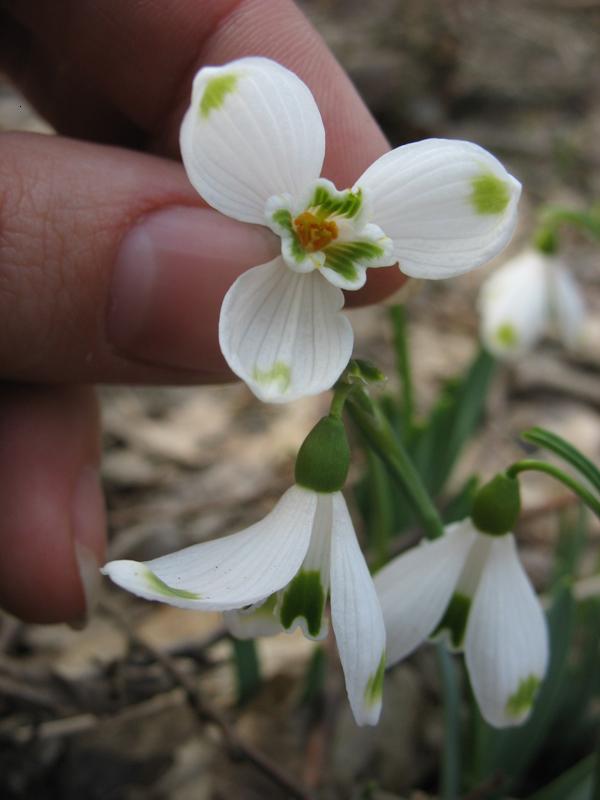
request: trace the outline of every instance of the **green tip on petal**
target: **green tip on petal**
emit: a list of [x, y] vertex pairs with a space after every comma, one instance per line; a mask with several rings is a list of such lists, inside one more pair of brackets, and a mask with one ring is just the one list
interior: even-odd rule
[[364, 695], [365, 702], [369, 706], [373, 706], [380, 702], [382, 698], [385, 667], [385, 650], [382, 654], [380, 661], [376, 670], [369, 678], [366, 685]]
[[235, 74], [227, 73], [229, 74], [219, 75], [209, 80], [206, 85], [200, 103], [199, 109], [201, 117], [207, 118], [212, 111], [221, 108], [227, 95], [234, 91], [237, 83], [238, 78]]
[[297, 456], [295, 468], [295, 480], [298, 485], [311, 490], [322, 493], [331, 493], [341, 490], [344, 484], [348, 473], [350, 461], [350, 451], [344, 425], [341, 419], [332, 416], [328, 416], [321, 419], [308, 435], [301, 446]]
[[287, 392], [291, 383], [291, 371], [289, 366], [283, 362], [279, 361], [274, 364], [269, 370], [262, 370], [257, 367], [254, 368], [252, 375], [253, 379], [263, 388], [276, 384], [279, 391], [282, 395]]
[[322, 620], [325, 603], [325, 595], [318, 570], [301, 571], [293, 579], [284, 592], [280, 615], [281, 624], [286, 630], [290, 629], [296, 619], [305, 618], [308, 632], [312, 637], [317, 637], [321, 630]]
[[452, 647], [457, 649], [462, 646], [464, 639], [468, 617], [471, 605], [471, 598], [457, 591], [452, 597], [444, 614], [438, 626], [433, 634], [434, 637], [444, 630], [448, 631]]
[[383, 248], [369, 240], [359, 240], [330, 245], [324, 250], [326, 257], [324, 266], [333, 270], [347, 280], [352, 281], [356, 280], [358, 274], [356, 264], [366, 265], [371, 261], [381, 258], [385, 252]]
[[509, 323], [502, 323], [496, 331], [495, 336], [498, 343], [504, 347], [511, 349], [517, 347], [519, 340], [518, 333], [513, 325]]
[[278, 225], [289, 233], [293, 233], [293, 226], [291, 212], [287, 209], [282, 208], [275, 211], [272, 215], [272, 220]]
[[154, 573], [148, 569], [144, 577], [150, 589], [160, 594], [165, 597], [170, 598], [174, 597], [177, 598], [193, 600], [197, 600], [201, 599], [201, 595], [190, 591], [173, 588], [164, 582]]
[[487, 173], [474, 178], [472, 182], [472, 190], [471, 201], [477, 213], [484, 215], [502, 213], [508, 205], [510, 200], [510, 191], [507, 183], [491, 173]]
[[511, 477], [504, 473], [500, 473], [478, 490], [474, 496], [471, 518], [475, 526], [479, 531], [491, 535], [504, 535], [512, 531], [520, 513], [520, 492], [518, 479]]
[[315, 210], [318, 215], [324, 217], [332, 215], [339, 216], [350, 219], [356, 217], [360, 211], [362, 206], [362, 190], [358, 189], [355, 193], [350, 190], [340, 193], [341, 196], [333, 196], [325, 186], [318, 186], [315, 190], [313, 197], [309, 203], [309, 207]]
[[508, 699], [506, 706], [506, 711], [509, 716], [517, 719], [528, 713], [532, 707], [540, 684], [540, 678], [532, 673], [521, 681], [517, 689]]

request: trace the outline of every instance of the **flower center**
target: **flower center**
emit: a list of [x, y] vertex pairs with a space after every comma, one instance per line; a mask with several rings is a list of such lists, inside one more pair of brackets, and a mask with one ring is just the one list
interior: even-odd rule
[[335, 221], [324, 219], [306, 210], [294, 219], [293, 225], [295, 232], [302, 247], [306, 252], [314, 252], [322, 249], [326, 247], [334, 240], [338, 237], [338, 227]]

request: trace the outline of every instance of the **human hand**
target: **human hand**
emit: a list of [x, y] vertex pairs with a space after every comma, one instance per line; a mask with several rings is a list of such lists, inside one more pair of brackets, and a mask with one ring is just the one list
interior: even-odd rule
[[[236, 222], [205, 206], [189, 183], [179, 162], [178, 129], [189, 100], [192, 77], [201, 66], [257, 54], [273, 58], [296, 72], [314, 92], [327, 130], [327, 150], [323, 173], [338, 186], [349, 186], [388, 145], [331, 52], [290, 0], [179, 0], [130, 3], [57, 0], [49, 5], [27, 0], [1, 0], [0, 5], [0, 64], [39, 110], [67, 138], [19, 133], [0, 134], [0, 378], [5, 382], [0, 394], [0, 605], [28, 621], [51, 622], [85, 618], [86, 606], [80, 567], [90, 594], [104, 559], [105, 517], [99, 478], [99, 420], [94, 392], [84, 384], [103, 382], [192, 384], [223, 381], [231, 377], [219, 351], [217, 332], [220, 304], [227, 289], [242, 271], [271, 259], [278, 251], [277, 239], [264, 228]], [[349, 305], [377, 301], [396, 289], [404, 279], [397, 270], [373, 270], [366, 288], [349, 296]]]

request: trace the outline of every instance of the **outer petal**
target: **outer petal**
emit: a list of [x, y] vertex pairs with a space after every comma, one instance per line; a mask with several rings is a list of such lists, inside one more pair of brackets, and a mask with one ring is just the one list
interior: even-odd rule
[[582, 293], [572, 275], [560, 260], [552, 259], [548, 266], [548, 290], [550, 310], [550, 317], [557, 334], [567, 347], [575, 347], [579, 344], [585, 319], [585, 305]]
[[481, 316], [481, 338], [487, 349], [499, 358], [516, 359], [532, 348], [543, 334], [548, 321], [548, 270], [551, 266], [546, 257], [533, 251], [527, 251], [496, 270], [482, 286], [479, 299], [479, 308]]
[[294, 486], [285, 493], [271, 512], [262, 520], [244, 531], [216, 540], [191, 546], [175, 553], [148, 562], [112, 561], [101, 570], [120, 586], [146, 599], [157, 600], [179, 607], [203, 610], [224, 610], [244, 607], [261, 601], [288, 583], [300, 567], [308, 548], [317, 501], [316, 493]]
[[387, 634], [387, 662], [392, 664], [405, 657], [423, 642], [435, 629], [442, 618], [451, 598], [475, 538], [475, 534], [469, 520], [449, 527], [443, 537], [433, 541], [426, 541], [390, 562], [376, 575], [374, 580], [384, 617]]
[[331, 605], [332, 621], [344, 674], [350, 704], [357, 724], [376, 724], [380, 715], [385, 663], [385, 631], [382, 613], [370, 573], [358, 544], [345, 501], [340, 492], [333, 494], [333, 518], [331, 560]]
[[322, 639], [326, 637], [328, 628], [325, 612], [326, 603], [329, 592], [330, 574], [330, 561], [332, 518], [332, 494], [319, 494], [310, 544], [305, 558], [299, 570], [290, 583], [281, 591], [277, 607], [277, 615], [284, 629], [291, 632], [298, 625], [309, 639]]
[[286, 402], [302, 396], [316, 394], [330, 388], [346, 366], [352, 351], [353, 335], [350, 323], [340, 311], [344, 295], [315, 272], [308, 274], [294, 273], [286, 267], [280, 256], [273, 261], [250, 270], [240, 276], [229, 290], [222, 304], [219, 332], [221, 349], [231, 369], [244, 380], [261, 400], [268, 402]]
[[180, 144], [184, 165], [191, 183], [208, 203], [228, 216], [247, 222], [265, 224], [264, 211], [266, 201], [273, 195], [289, 192], [296, 196], [305, 191], [307, 186], [319, 176], [324, 157], [325, 135], [320, 113], [311, 92], [297, 76], [282, 66], [266, 58], [252, 57], [234, 61], [222, 67], [206, 67], [199, 71], [194, 80], [191, 105], [182, 123]]
[[373, 209], [372, 219], [394, 242], [394, 252], [403, 273], [420, 278], [445, 278], [465, 272], [489, 260], [500, 252], [511, 238], [516, 222], [517, 205], [521, 189], [520, 183], [506, 171], [497, 159], [480, 147], [469, 142], [431, 139], [402, 146], [382, 156], [358, 179], [356, 187], [369, 190]]
[[548, 638], [546, 621], [537, 597], [520, 563], [512, 533], [494, 540], [475, 595], [468, 620], [465, 644], [466, 662], [475, 696], [485, 719], [497, 728], [521, 724], [529, 715], [537, 689], [546, 672], [548, 661]]

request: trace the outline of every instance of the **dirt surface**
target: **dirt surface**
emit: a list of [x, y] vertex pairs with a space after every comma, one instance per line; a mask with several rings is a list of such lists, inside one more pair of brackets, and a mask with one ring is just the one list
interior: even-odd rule
[[[240, 758], [217, 720], [224, 713], [244, 742], [264, 752], [293, 783], [315, 789], [323, 800], [369, 797], [375, 800], [434, 796], [441, 735], [438, 679], [432, 651], [426, 647], [386, 677], [384, 718], [376, 730], [356, 729], [347, 710], [334, 644], [328, 644], [329, 668], [319, 714], [302, 703], [306, 670], [315, 647], [296, 634], [259, 642], [265, 680], [261, 691], [242, 708], [236, 708], [230, 645], [217, 614], [195, 614], [141, 602], [106, 585], [100, 607], [85, 629], [27, 626], [6, 615], [0, 618], [0, 795], [5, 798], [56, 799], [281, 800], [292, 795]], [[597, 88], [600, 60], [600, 3], [583, 0], [454, 1], [412, 0], [306, 0], [302, 4], [359, 87], [393, 144], [434, 135], [470, 139], [493, 151], [525, 185], [522, 219], [516, 239], [498, 263], [527, 243], [538, 203], [585, 205], [600, 198], [600, 98]], [[307, 399], [282, 408], [260, 405], [242, 385], [201, 388], [111, 388], [101, 390], [105, 432], [103, 472], [109, 511], [110, 557], [145, 559], [240, 528], [261, 517], [290, 483], [296, 448], [326, 405], [326, 398]], [[488, 476], [522, 453], [517, 433], [534, 423], [550, 427], [600, 462], [600, 252], [578, 236], [568, 235], [565, 255], [586, 292], [589, 314], [585, 339], [578, 353], [567, 354], [551, 342], [497, 376], [489, 398], [485, 423], [458, 466], [455, 483], [475, 469]], [[491, 267], [453, 281], [412, 285], [404, 293], [411, 322], [411, 346], [419, 405], [428, 408], [443, 380], [465, 367], [476, 348], [478, 286]], [[536, 478], [525, 481], [525, 520], [519, 529], [525, 561], [539, 589], [545, 588], [557, 526], [553, 508], [563, 494], [546, 480]], [[385, 307], [350, 312], [357, 339], [356, 353], [376, 360], [393, 377], [390, 328]], [[0, 129], [48, 130], [6, 83], [0, 83]], [[429, 788], [432, 794], [416, 793], [415, 787]]]

